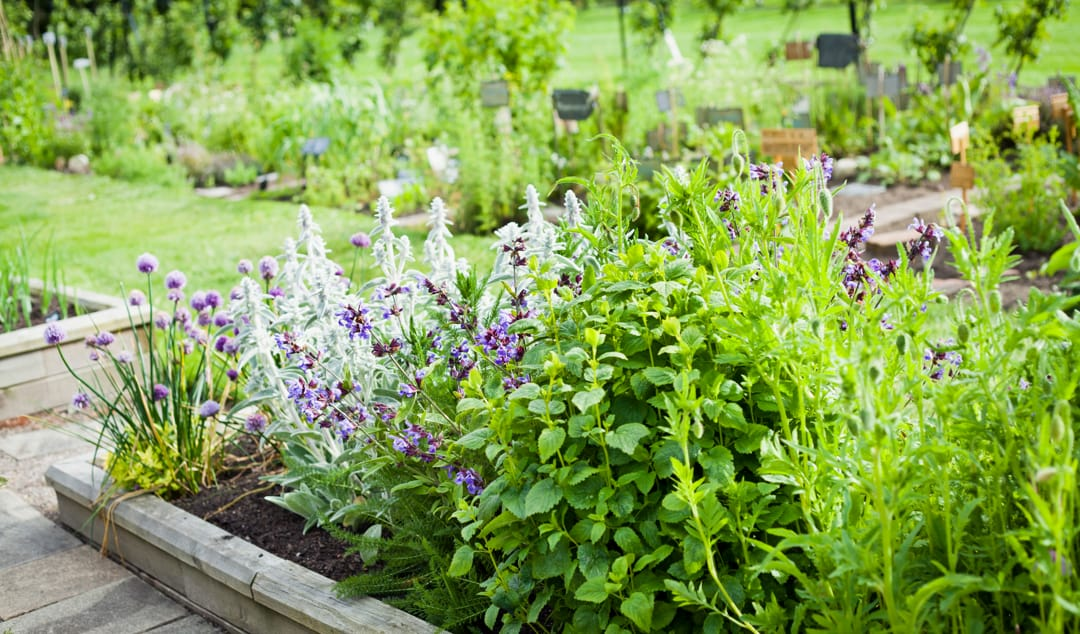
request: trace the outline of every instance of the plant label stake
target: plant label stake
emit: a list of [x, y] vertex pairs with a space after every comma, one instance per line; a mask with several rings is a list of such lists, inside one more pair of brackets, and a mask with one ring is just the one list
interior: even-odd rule
[[63, 84], [65, 88], [69, 86], [69, 77], [67, 53], [67, 40], [65, 36], [61, 35], [59, 38], [59, 49], [63, 81]]
[[776, 129], [761, 129], [761, 135], [762, 153], [788, 166], [789, 171], [797, 170], [799, 158], [803, 156], [807, 157], [817, 155], [819, 151], [816, 130], [812, 128], [780, 128]]
[[796, 40], [785, 43], [785, 59], [789, 61], [803, 60], [810, 59], [812, 55], [811, 45], [809, 41]]
[[[680, 131], [681, 126], [677, 124], [677, 109], [681, 106], [685, 106], [685, 101], [681, 92], [675, 88], [664, 90], [656, 92], [656, 98], [658, 109], [662, 112], [668, 113], [672, 131], [673, 138], [671, 150], [674, 154], [679, 154], [680, 142]], [[666, 138], [664, 127], [662, 123], [660, 130], [661, 138]]]
[[968, 223], [968, 213], [967, 209], [968, 199], [968, 190], [974, 187], [974, 170], [967, 162], [966, 151], [970, 144], [970, 131], [969, 124], [965, 121], [952, 126], [950, 130], [951, 149], [953, 154], [959, 154], [959, 162], [953, 162], [950, 168], [950, 186], [960, 188], [962, 192], [962, 201], [964, 205], [964, 211], [961, 220], [961, 230], [966, 230]]
[[1039, 105], [1016, 106], [1012, 111], [1013, 127], [1014, 132], [1020, 134], [1026, 134], [1033, 133], [1039, 129], [1040, 123]]
[[92, 31], [91, 27], [87, 26], [84, 30], [87, 52], [90, 63], [91, 73], [95, 80], [97, 79], [97, 70], [93, 44]]
[[1052, 118], [1059, 121], [1062, 128], [1062, 133], [1066, 147], [1067, 152], [1073, 154], [1073, 140], [1075, 137], [1076, 130], [1073, 110], [1069, 102], [1067, 93], [1059, 93], [1051, 96], [1050, 101]]
[[86, 69], [91, 66], [88, 58], [78, 58], [74, 60], [73, 65], [80, 75], [81, 81], [83, 88], [85, 98], [88, 99], [92, 96], [90, 84], [87, 76]]
[[61, 82], [55, 53], [56, 35], [52, 32], [45, 32], [41, 37], [47, 48], [54, 84], [55, 91], [58, 100], [62, 98], [62, 93]]
[[509, 105], [509, 89], [506, 81], [500, 80], [482, 82], [480, 88], [482, 105], [486, 108], [497, 108]]
[[744, 114], [742, 108], [735, 107], [723, 108], [704, 106], [696, 109], [696, 119], [700, 127], [712, 127], [724, 122], [731, 123], [737, 127], [744, 128]]

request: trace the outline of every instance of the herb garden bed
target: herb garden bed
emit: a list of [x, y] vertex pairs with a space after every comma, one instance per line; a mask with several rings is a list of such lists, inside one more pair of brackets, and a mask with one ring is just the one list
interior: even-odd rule
[[[0, 334], [0, 420], [15, 417], [66, 404], [79, 383], [66, 368], [53, 346], [44, 342], [45, 323]], [[84, 337], [102, 331], [111, 331], [121, 340], [130, 335], [132, 321], [140, 325], [150, 316], [128, 308], [122, 299], [85, 291], [65, 289], [64, 295], [83, 310], [84, 314], [55, 322], [68, 334], [67, 341], [60, 346], [72, 365], [72, 369], [87, 377], [102, 367], [90, 360], [84, 349]], [[44, 287], [40, 282], [32, 281], [30, 285], [33, 291], [40, 293]]]
[[437, 627], [369, 597], [351, 602], [334, 597], [331, 579], [275, 556], [156, 497], [148, 495], [113, 499], [106, 511], [94, 512], [106, 481], [106, 474], [83, 459], [54, 465], [45, 476], [56, 491], [61, 522], [96, 544], [106, 541], [110, 551], [219, 618], [244, 631], [263, 632], [435, 632]]

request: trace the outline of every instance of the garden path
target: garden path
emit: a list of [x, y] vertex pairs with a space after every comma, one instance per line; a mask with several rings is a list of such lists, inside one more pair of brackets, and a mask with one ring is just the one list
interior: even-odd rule
[[7, 480], [0, 488], [0, 634], [78, 634], [93, 633], [214, 634], [224, 631], [167, 596], [119, 564], [100, 555], [98, 551], [55, 523], [57, 512], [56, 498], [43, 479], [46, 468], [52, 463], [87, 453], [87, 441], [23, 417], [0, 423], [0, 477]]

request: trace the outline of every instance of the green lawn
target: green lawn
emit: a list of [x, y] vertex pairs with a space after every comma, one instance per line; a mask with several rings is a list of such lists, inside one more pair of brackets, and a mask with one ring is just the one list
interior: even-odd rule
[[[32, 245], [40, 258], [48, 241], [68, 284], [112, 294], [145, 282], [135, 269], [135, 260], [143, 251], [157, 255], [163, 270], [183, 269], [192, 288], [216, 288], [226, 292], [237, 282], [236, 263], [241, 257], [255, 261], [265, 254], [280, 254], [285, 238], [294, 235], [298, 205], [289, 203], [215, 200], [199, 197], [192, 190], [122, 182], [102, 177], [81, 177], [32, 168], [0, 166], [0, 252], [8, 253], [20, 243], [20, 231], [36, 237]], [[372, 217], [338, 209], [314, 209], [314, 215], [339, 262], [348, 270], [354, 254], [348, 238], [355, 232], [371, 230]], [[493, 256], [490, 239], [459, 235], [453, 243], [460, 256], [489, 267]], [[408, 232], [416, 257], [422, 256], [423, 231]]]

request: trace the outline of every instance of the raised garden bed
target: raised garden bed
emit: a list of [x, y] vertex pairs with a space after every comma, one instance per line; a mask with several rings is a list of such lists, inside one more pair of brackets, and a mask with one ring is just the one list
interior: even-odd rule
[[[63, 405], [69, 402], [79, 384], [64, 366], [54, 347], [44, 342], [45, 323], [0, 334], [0, 420], [16, 417]], [[55, 322], [67, 333], [67, 340], [60, 346], [73, 368], [83, 377], [91, 381], [98, 365], [90, 359], [84, 344], [84, 337], [102, 330], [114, 332], [119, 342], [130, 341], [132, 319], [137, 326], [149, 319], [149, 312], [127, 307], [123, 299], [75, 289], [63, 289], [67, 299], [80, 307], [84, 314]], [[40, 293], [42, 287], [41, 282], [31, 281], [31, 289]]]
[[245, 631], [283, 633], [298, 632], [403, 633], [438, 632], [437, 627], [374, 599], [344, 600], [334, 596], [331, 580], [294, 563], [279, 558], [152, 495], [134, 496], [108, 505], [109, 512], [93, 512], [108, 480], [105, 473], [84, 459], [52, 465], [45, 476], [57, 495], [60, 521], [99, 546], [107, 538], [108, 550], [225, 622]]

